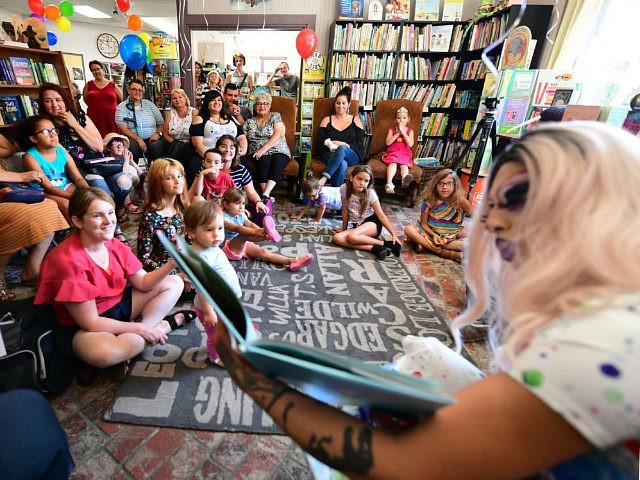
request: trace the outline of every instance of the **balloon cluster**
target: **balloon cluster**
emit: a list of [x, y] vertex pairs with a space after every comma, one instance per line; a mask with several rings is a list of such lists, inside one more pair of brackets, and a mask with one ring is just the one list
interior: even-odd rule
[[[74, 6], [70, 1], [66, 0], [62, 1], [59, 5], [52, 5], [45, 6], [42, 0], [28, 0], [28, 6], [32, 13], [30, 17], [40, 20], [43, 24], [46, 22], [45, 18], [56, 22], [56, 24], [60, 30], [66, 32], [71, 29], [71, 23], [68, 17], [74, 16], [75, 11]], [[57, 43], [57, 37], [55, 33], [47, 30], [47, 36], [49, 45], [52, 46]]]
[[[135, 14], [133, 14], [128, 16], [127, 20], [127, 24], [129, 29], [134, 31], [138, 31], [142, 29], [143, 23], [140, 16]], [[131, 6], [131, 0], [116, 0], [116, 4], [117, 8], [125, 14], [130, 10]]]

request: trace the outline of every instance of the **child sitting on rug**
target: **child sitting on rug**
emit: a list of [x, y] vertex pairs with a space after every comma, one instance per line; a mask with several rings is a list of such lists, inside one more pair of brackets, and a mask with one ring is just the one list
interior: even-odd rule
[[318, 207], [315, 220], [309, 220], [309, 225], [314, 225], [320, 223], [325, 212], [328, 209], [337, 211], [342, 209], [342, 202], [339, 187], [321, 186], [317, 179], [311, 178], [302, 182], [301, 190], [305, 198], [305, 205], [299, 213], [291, 216], [292, 220], [299, 220], [314, 206]]
[[466, 198], [459, 178], [452, 169], [442, 169], [432, 177], [425, 188], [425, 195], [420, 204], [421, 214], [416, 226], [410, 225], [405, 228], [405, 234], [408, 239], [416, 243], [416, 252], [421, 253], [426, 249], [444, 258], [461, 261], [462, 257], [463, 242], [461, 239], [465, 233], [462, 223], [465, 213], [470, 215], [473, 208]]
[[[206, 201], [197, 201], [189, 205], [185, 212], [184, 219], [185, 229], [192, 241], [192, 246], [215, 272], [219, 274], [227, 283], [237, 297], [241, 297], [242, 294], [238, 276], [220, 246], [225, 241], [224, 218], [223, 211], [217, 204]], [[214, 346], [214, 338], [218, 316], [213, 308], [200, 294], [196, 294], [194, 301], [194, 309], [198, 318], [201, 322], [207, 335], [207, 351], [210, 359], [214, 364], [222, 367], [223, 365]]]
[[218, 204], [226, 189], [235, 187], [234, 182], [229, 174], [223, 171], [223, 161], [221, 152], [214, 148], [206, 150], [202, 163], [203, 170], [200, 171], [194, 180], [189, 192], [190, 197], [192, 201], [205, 200], [210, 200]]
[[411, 149], [414, 143], [414, 132], [407, 126], [410, 119], [408, 114], [408, 110], [404, 107], [400, 107], [397, 111], [395, 117], [397, 126], [390, 128], [387, 135], [386, 140], [387, 149], [385, 155], [381, 160], [387, 165], [387, 172], [385, 190], [386, 194], [391, 194], [395, 193], [395, 188], [393, 180], [399, 164], [402, 181], [402, 187], [407, 188], [413, 180], [413, 176], [409, 173], [409, 169], [413, 166], [413, 153]]
[[267, 240], [277, 243], [281, 240], [280, 234], [276, 231], [274, 222], [272, 217], [266, 216], [262, 228], [249, 220], [245, 210], [247, 199], [246, 195], [243, 191], [236, 188], [229, 188], [222, 197], [222, 205], [224, 212], [224, 223], [226, 242], [223, 249], [228, 259], [236, 261], [245, 258], [260, 258], [279, 265], [288, 265], [290, 271], [295, 272], [308, 265], [314, 260], [314, 256], [309, 253], [293, 258], [271, 252], [252, 243]]
[[[353, 170], [350, 176], [340, 188], [342, 200], [342, 228], [334, 227], [335, 234], [331, 241], [340, 246], [355, 249], [369, 251], [375, 255], [379, 260], [383, 260], [392, 253], [396, 256], [400, 256], [401, 244], [396, 233], [381, 207], [378, 196], [373, 188], [373, 175], [370, 165], [357, 165]], [[383, 225], [393, 237], [391, 241], [379, 239]], [[348, 228], [349, 222], [353, 227]]]

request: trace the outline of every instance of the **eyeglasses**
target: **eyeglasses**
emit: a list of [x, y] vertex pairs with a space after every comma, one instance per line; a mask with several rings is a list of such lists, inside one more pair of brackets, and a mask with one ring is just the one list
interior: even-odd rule
[[143, 93], [144, 91], [143, 89], [137, 88], [130, 88], [131, 93], [132, 92]]
[[53, 135], [58, 135], [59, 133], [59, 129], [57, 128], [52, 128], [50, 129], [43, 129], [39, 131], [35, 132], [35, 135], [42, 134], [47, 137], [49, 137]]
[[256, 108], [257, 107], [266, 106], [270, 105], [270, 103], [264, 102], [259, 102], [255, 103]]
[[439, 187], [452, 187], [456, 184], [453, 182], [438, 182], [437, 185]]

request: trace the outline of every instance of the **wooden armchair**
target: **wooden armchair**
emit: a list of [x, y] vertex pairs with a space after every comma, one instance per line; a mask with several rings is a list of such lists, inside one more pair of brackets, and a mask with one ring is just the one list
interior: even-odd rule
[[292, 156], [284, 170], [283, 175], [288, 180], [289, 190], [294, 197], [297, 194], [299, 181], [300, 168], [299, 163], [293, 156], [295, 149], [295, 140], [296, 124], [297, 108], [295, 99], [276, 96], [272, 97], [271, 111], [280, 113], [286, 130], [285, 136], [287, 144], [291, 152]]
[[[386, 137], [389, 129], [395, 125], [395, 117], [397, 110], [401, 107], [407, 108], [410, 117], [409, 126], [414, 132], [414, 144], [412, 149], [415, 155], [418, 145], [420, 126], [422, 115], [423, 103], [404, 99], [394, 99], [392, 100], [384, 100], [377, 103], [369, 156], [367, 163], [372, 169], [375, 179], [381, 179], [386, 182], [386, 173], [387, 165], [380, 159], [386, 150]], [[419, 166], [415, 165], [411, 168], [410, 172], [414, 179], [412, 183], [406, 190], [410, 200], [410, 207], [414, 206], [417, 199], [418, 191], [418, 186], [422, 171]], [[398, 169], [394, 178], [394, 183], [401, 183], [400, 169]]]
[[[318, 178], [323, 174], [326, 165], [319, 160], [318, 161], [319, 153], [316, 149], [316, 145], [318, 136], [319, 126], [323, 118], [334, 113], [335, 96], [330, 98], [316, 99], [314, 103], [312, 122], [312, 154], [311, 167], [314, 177]], [[349, 113], [356, 115], [358, 114], [359, 102], [358, 100], [352, 99], [349, 108]]]

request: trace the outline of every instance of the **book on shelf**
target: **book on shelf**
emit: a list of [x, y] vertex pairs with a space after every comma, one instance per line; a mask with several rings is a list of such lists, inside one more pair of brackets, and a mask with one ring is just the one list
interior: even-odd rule
[[601, 108], [601, 112], [599, 116], [598, 121], [609, 124], [617, 128], [621, 128], [630, 110], [629, 106], [620, 105], [615, 106], [604, 106]]
[[395, 21], [408, 20], [410, 15], [411, 6], [411, 2], [408, 0], [387, 0], [386, 4], [385, 13], [385, 20]]
[[305, 117], [312, 117], [313, 113], [313, 102], [311, 101], [303, 101], [302, 104], [302, 116]]
[[26, 118], [25, 113], [23, 109], [23, 104], [18, 95], [2, 95], [0, 98], [0, 102], [2, 105], [2, 111], [4, 119], [4, 124], [13, 124], [18, 122]]
[[362, 20], [364, 17], [364, 0], [338, 0], [338, 19], [357, 20]]
[[16, 84], [21, 85], [35, 85], [35, 80], [29, 59], [24, 57], [9, 57], [10, 63], [13, 71]]
[[555, 92], [551, 102], [551, 106], [560, 106], [569, 104], [573, 92], [573, 88], [557, 88]]
[[225, 281], [189, 246], [181, 238], [177, 239], [178, 247], [159, 234], [162, 243], [181, 269], [190, 279], [198, 292], [211, 304], [229, 332], [234, 350], [267, 375], [304, 392], [319, 401], [335, 405], [363, 406], [415, 415], [428, 414], [440, 407], [454, 402], [451, 396], [439, 392], [435, 382], [385, 369], [380, 366], [315, 347], [308, 347], [274, 339], [260, 338], [247, 311]]
[[445, 52], [449, 51], [453, 29], [453, 25], [449, 24], [450, 25], [433, 25], [431, 29], [430, 52]]
[[312, 148], [311, 137], [301, 137], [301, 141], [300, 142], [301, 144], [300, 149], [302, 153], [306, 153], [311, 152]]
[[505, 100], [501, 115], [498, 124], [498, 134], [520, 134], [522, 129], [519, 125], [525, 122], [528, 111], [530, 100], [530, 98], [524, 98], [508, 97]]
[[462, 21], [462, 16], [464, 4], [464, 0], [444, 0], [442, 17], [442, 21]]
[[414, 21], [437, 21], [439, 18], [440, 0], [416, 0], [415, 6]]
[[311, 135], [312, 127], [312, 120], [310, 119], [302, 119], [300, 125], [300, 131], [301, 135]]
[[304, 83], [302, 94], [303, 98], [313, 98], [314, 96], [314, 88], [313, 84], [306, 83], [305, 85]]
[[324, 98], [324, 85], [325, 84], [322, 83], [314, 85], [313, 98]]

